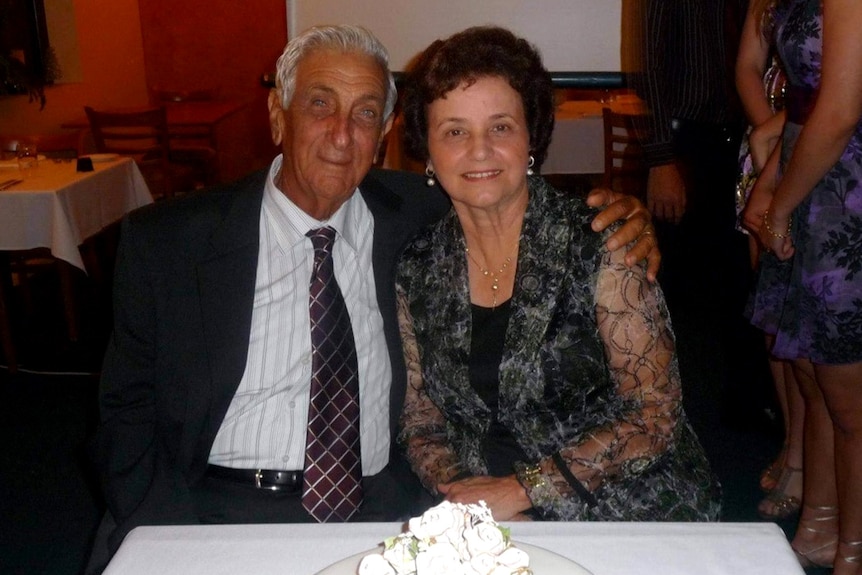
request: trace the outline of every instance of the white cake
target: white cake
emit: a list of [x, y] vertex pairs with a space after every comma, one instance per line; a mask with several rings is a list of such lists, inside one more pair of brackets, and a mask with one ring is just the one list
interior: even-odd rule
[[370, 554], [362, 558], [358, 570], [358, 575], [530, 575], [529, 555], [511, 543], [508, 530], [495, 522], [490, 511], [484, 502], [468, 505], [443, 502], [408, 522], [406, 532], [385, 541], [383, 552]]

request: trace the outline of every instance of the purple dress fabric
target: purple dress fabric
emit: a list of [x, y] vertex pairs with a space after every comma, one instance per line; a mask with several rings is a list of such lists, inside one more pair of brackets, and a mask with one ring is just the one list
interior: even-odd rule
[[[793, 212], [792, 239], [797, 252], [786, 262], [780, 262], [770, 253], [761, 258], [761, 272], [751, 311], [752, 323], [777, 337], [772, 354], [783, 359], [807, 358], [820, 364], [841, 364], [862, 361], [862, 123], [860, 123], [840, 159]], [[791, 0], [781, 4], [778, 15], [777, 46], [790, 87], [814, 93], [819, 87], [822, 49], [822, 9], [820, 0]], [[785, 167], [803, 126], [788, 119], [783, 137], [781, 167]], [[804, 112], [790, 108], [800, 103], [787, 100], [788, 118], [803, 116]]]

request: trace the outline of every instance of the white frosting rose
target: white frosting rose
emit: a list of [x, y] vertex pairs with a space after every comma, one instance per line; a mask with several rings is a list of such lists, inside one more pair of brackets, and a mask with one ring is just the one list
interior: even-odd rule
[[470, 557], [485, 553], [493, 555], [498, 555], [507, 547], [508, 543], [502, 531], [496, 524], [488, 522], [483, 522], [464, 530], [464, 538]]
[[472, 556], [464, 566], [465, 567], [464, 571], [466, 575], [488, 575], [492, 573], [497, 565], [497, 559], [495, 555], [484, 553]]
[[431, 546], [425, 551], [417, 555], [416, 560], [416, 575], [460, 575], [464, 573], [462, 566], [461, 558], [457, 548], [447, 542], [441, 541]]
[[490, 509], [483, 502], [467, 505], [444, 502], [408, 522], [408, 531], [386, 541], [383, 553], [366, 556], [360, 563], [358, 575], [509, 575], [529, 573], [529, 557], [525, 552], [512, 546], [509, 541], [508, 530], [500, 527], [493, 519]]
[[461, 533], [466, 521], [465, 511], [449, 501], [444, 502], [428, 510], [420, 516], [411, 518], [408, 523], [408, 529], [415, 537], [421, 540], [430, 540], [437, 537], [444, 536], [451, 542], [461, 538]]

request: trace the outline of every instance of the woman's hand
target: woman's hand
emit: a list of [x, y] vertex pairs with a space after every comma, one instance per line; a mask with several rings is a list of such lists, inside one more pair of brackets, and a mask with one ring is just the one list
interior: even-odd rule
[[784, 215], [780, 212], [773, 213], [774, 208], [772, 206], [763, 214], [763, 224], [760, 229], [759, 233], [760, 239], [766, 250], [773, 252], [778, 259], [783, 260], [789, 259], [793, 254], [795, 250], [790, 237], [790, 226], [791, 222], [790, 215]]
[[742, 213], [743, 223], [744, 227], [759, 236], [763, 221], [763, 216], [772, 201], [775, 185], [775, 181], [773, 177], [764, 172], [757, 179]]
[[758, 126], [752, 131], [749, 137], [749, 147], [751, 152], [752, 160], [755, 170], [759, 173], [763, 171], [781, 136], [783, 129], [785, 118], [783, 111], [776, 114], [769, 119]]
[[635, 244], [628, 250], [624, 262], [630, 267], [646, 258], [647, 264], [647, 277], [651, 284], [655, 282], [661, 259], [650, 214], [639, 200], [632, 196], [615, 192], [605, 188], [598, 188], [591, 191], [587, 199], [587, 204], [593, 207], [605, 207], [592, 221], [592, 230], [600, 232], [616, 221], [623, 221], [623, 225], [607, 240], [607, 248], [613, 251], [636, 240]]
[[520, 513], [530, 508], [532, 504], [524, 489], [514, 475], [504, 477], [476, 476], [450, 483], [440, 484], [436, 488], [449, 501], [463, 504], [476, 503], [483, 500], [491, 510], [496, 521], [522, 520], [526, 518]]
[[780, 143], [772, 151], [763, 169], [757, 178], [745, 206], [742, 215], [743, 225], [757, 236], [760, 234], [763, 221], [763, 217], [773, 200], [778, 181], [777, 178], [779, 159], [781, 151]]

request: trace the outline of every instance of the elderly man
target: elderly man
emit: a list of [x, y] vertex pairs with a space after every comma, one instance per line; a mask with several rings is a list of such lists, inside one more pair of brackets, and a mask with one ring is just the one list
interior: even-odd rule
[[[98, 458], [109, 510], [98, 533], [90, 570], [101, 567], [132, 527], [143, 524], [229, 523], [367, 520], [393, 520], [413, 511], [415, 481], [392, 442], [405, 391], [405, 369], [395, 315], [393, 270], [403, 245], [421, 227], [440, 217], [449, 207], [441, 192], [413, 174], [370, 170], [377, 150], [391, 125], [396, 94], [385, 49], [369, 32], [356, 27], [313, 28], [290, 41], [278, 63], [278, 84], [269, 99], [272, 138], [284, 150], [268, 170], [231, 185], [138, 211], [124, 221], [114, 288], [115, 324], [102, 375]], [[621, 247], [649, 223], [639, 205], [625, 199], [604, 212], [597, 228], [629, 213], [629, 223], [613, 241]], [[653, 248], [650, 237], [631, 255], [633, 262]]]

